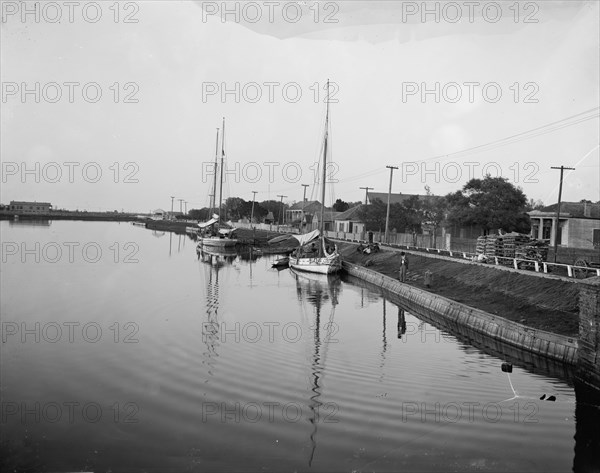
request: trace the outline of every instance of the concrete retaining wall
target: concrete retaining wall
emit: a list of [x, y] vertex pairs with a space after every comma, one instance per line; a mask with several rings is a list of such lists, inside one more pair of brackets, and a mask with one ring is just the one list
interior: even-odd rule
[[580, 344], [578, 370], [578, 378], [585, 383], [600, 390], [600, 281], [600, 277], [595, 277], [582, 281], [580, 296], [580, 311], [579, 326]]
[[435, 294], [401, 283], [394, 279], [360, 266], [344, 262], [344, 269], [351, 275], [362, 279], [401, 297], [406, 308], [415, 308], [418, 314], [419, 309], [424, 309], [436, 315], [444, 327], [461, 326], [468, 327], [471, 331], [483, 334], [491, 338], [548, 358], [565, 363], [576, 364], [578, 349], [578, 343], [576, 339], [528, 327], [465, 305]]

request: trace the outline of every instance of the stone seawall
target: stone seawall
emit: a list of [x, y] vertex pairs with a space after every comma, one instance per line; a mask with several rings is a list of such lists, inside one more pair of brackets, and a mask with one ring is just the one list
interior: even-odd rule
[[574, 365], [577, 361], [578, 347], [578, 342], [576, 338], [564, 336], [529, 327], [437, 295], [400, 282], [392, 278], [360, 266], [350, 263], [344, 262], [344, 269], [351, 275], [364, 280], [401, 297], [404, 305], [409, 309], [414, 308], [417, 313], [423, 309], [435, 315], [441, 326], [450, 328], [460, 326], [465, 327], [474, 332], [483, 334], [493, 339], [554, 360]]

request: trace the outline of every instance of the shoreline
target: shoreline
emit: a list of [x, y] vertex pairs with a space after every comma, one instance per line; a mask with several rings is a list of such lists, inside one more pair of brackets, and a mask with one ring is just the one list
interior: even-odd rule
[[[579, 333], [579, 285], [577, 280], [554, 276], [515, 270], [466, 261], [456, 261], [437, 256], [403, 250], [409, 255], [409, 267], [406, 285], [426, 291], [434, 296], [441, 296], [453, 301], [530, 328], [569, 337], [577, 338]], [[369, 269], [377, 273], [398, 280], [399, 257], [400, 249], [382, 247], [381, 252], [364, 255], [357, 252], [355, 243], [338, 241], [339, 252], [345, 262]], [[432, 272], [433, 280], [429, 287], [425, 285], [425, 271]]]

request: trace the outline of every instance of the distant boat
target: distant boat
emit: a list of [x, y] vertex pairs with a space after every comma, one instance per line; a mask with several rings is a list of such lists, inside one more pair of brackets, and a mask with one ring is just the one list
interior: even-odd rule
[[[223, 174], [223, 164], [225, 152], [224, 149], [225, 123], [225, 119], [223, 119], [223, 130], [221, 136], [221, 155], [220, 178], [220, 184], [218, 214], [214, 213], [211, 219], [206, 222], [198, 224], [199, 230], [199, 239], [198, 248], [230, 248], [235, 246], [239, 242], [234, 237], [235, 228], [220, 228], [219, 222], [221, 221], [220, 215], [222, 204]], [[216, 152], [215, 159], [215, 170], [213, 190], [213, 202], [215, 201], [216, 191], [216, 172], [219, 150], [219, 132], [217, 128]]]
[[272, 267], [276, 268], [280, 267], [284, 268], [289, 266], [290, 258], [287, 256], [283, 257], [281, 257], [276, 260], [272, 263]]
[[319, 220], [319, 229], [308, 234], [300, 235], [292, 235], [297, 239], [300, 244], [295, 256], [291, 256], [289, 264], [291, 268], [298, 270], [316, 273], [327, 274], [334, 273], [340, 270], [342, 266], [341, 258], [337, 250], [337, 246], [332, 242], [327, 242], [324, 233], [324, 211], [327, 162], [329, 115], [329, 80], [327, 86], [326, 113], [323, 150], [322, 168], [322, 200], [321, 217]]

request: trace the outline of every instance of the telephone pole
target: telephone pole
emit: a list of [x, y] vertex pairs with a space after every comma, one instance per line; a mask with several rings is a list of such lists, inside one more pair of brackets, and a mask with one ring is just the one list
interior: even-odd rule
[[564, 170], [575, 170], [575, 168], [571, 168], [567, 167], [561, 165], [560, 167], [551, 167], [551, 169], [560, 169], [560, 180], [559, 189], [558, 202], [556, 214], [556, 220], [554, 234], [554, 263], [556, 263], [557, 257], [558, 232], [559, 230], [559, 219], [562, 193], [563, 175]]
[[183, 204], [184, 199], [178, 199], [180, 203], [180, 213], [183, 213], [182, 202]]
[[372, 190], [375, 188], [367, 187], [360, 187], [360, 189], [365, 189], [365, 205], [367, 205], [368, 194], [368, 190]]
[[171, 206], [171, 212], [170, 219], [174, 218], [173, 217], [173, 206], [175, 197], [173, 196], [171, 196], [171, 201], [172, 199]]
[[[289, 196], [283, 195], [276, 195], [281, 198], [282, 210], [281, 208], [279, 219], [280, 225], [282, 221], [282, 215], [281, 215], [283, 211], [283, 198], [287, 198]], [[283, 221], [285, 224], [285, 215], [283, 215]]]
[[385, 167], [390, 169], [390, 178], [388, 195], [387, 204], [386, 220], [385, 231], [385, 243], [388, 243], [389, 221], [390, 206], [390, 202], [392, 186], [392, 181], [393, 171], [394, 169], [398, 169], [398, 167], [391, 166], [387, 166]]
[[303, 200], [303, 204], [302, 208], [304, 209], [304, 207], [306, 200], [306, 189], [310, 186], [306, 184], [302, 184], [300, 185], [304, 187]]
[[255, 196], [257, 193], [257, 191], [252, 191], [253, 195], [252, 207], [251, 214], [251, 218], [250, 223], [252, 226], [253, 220], [254, 207], [255, 201]]

